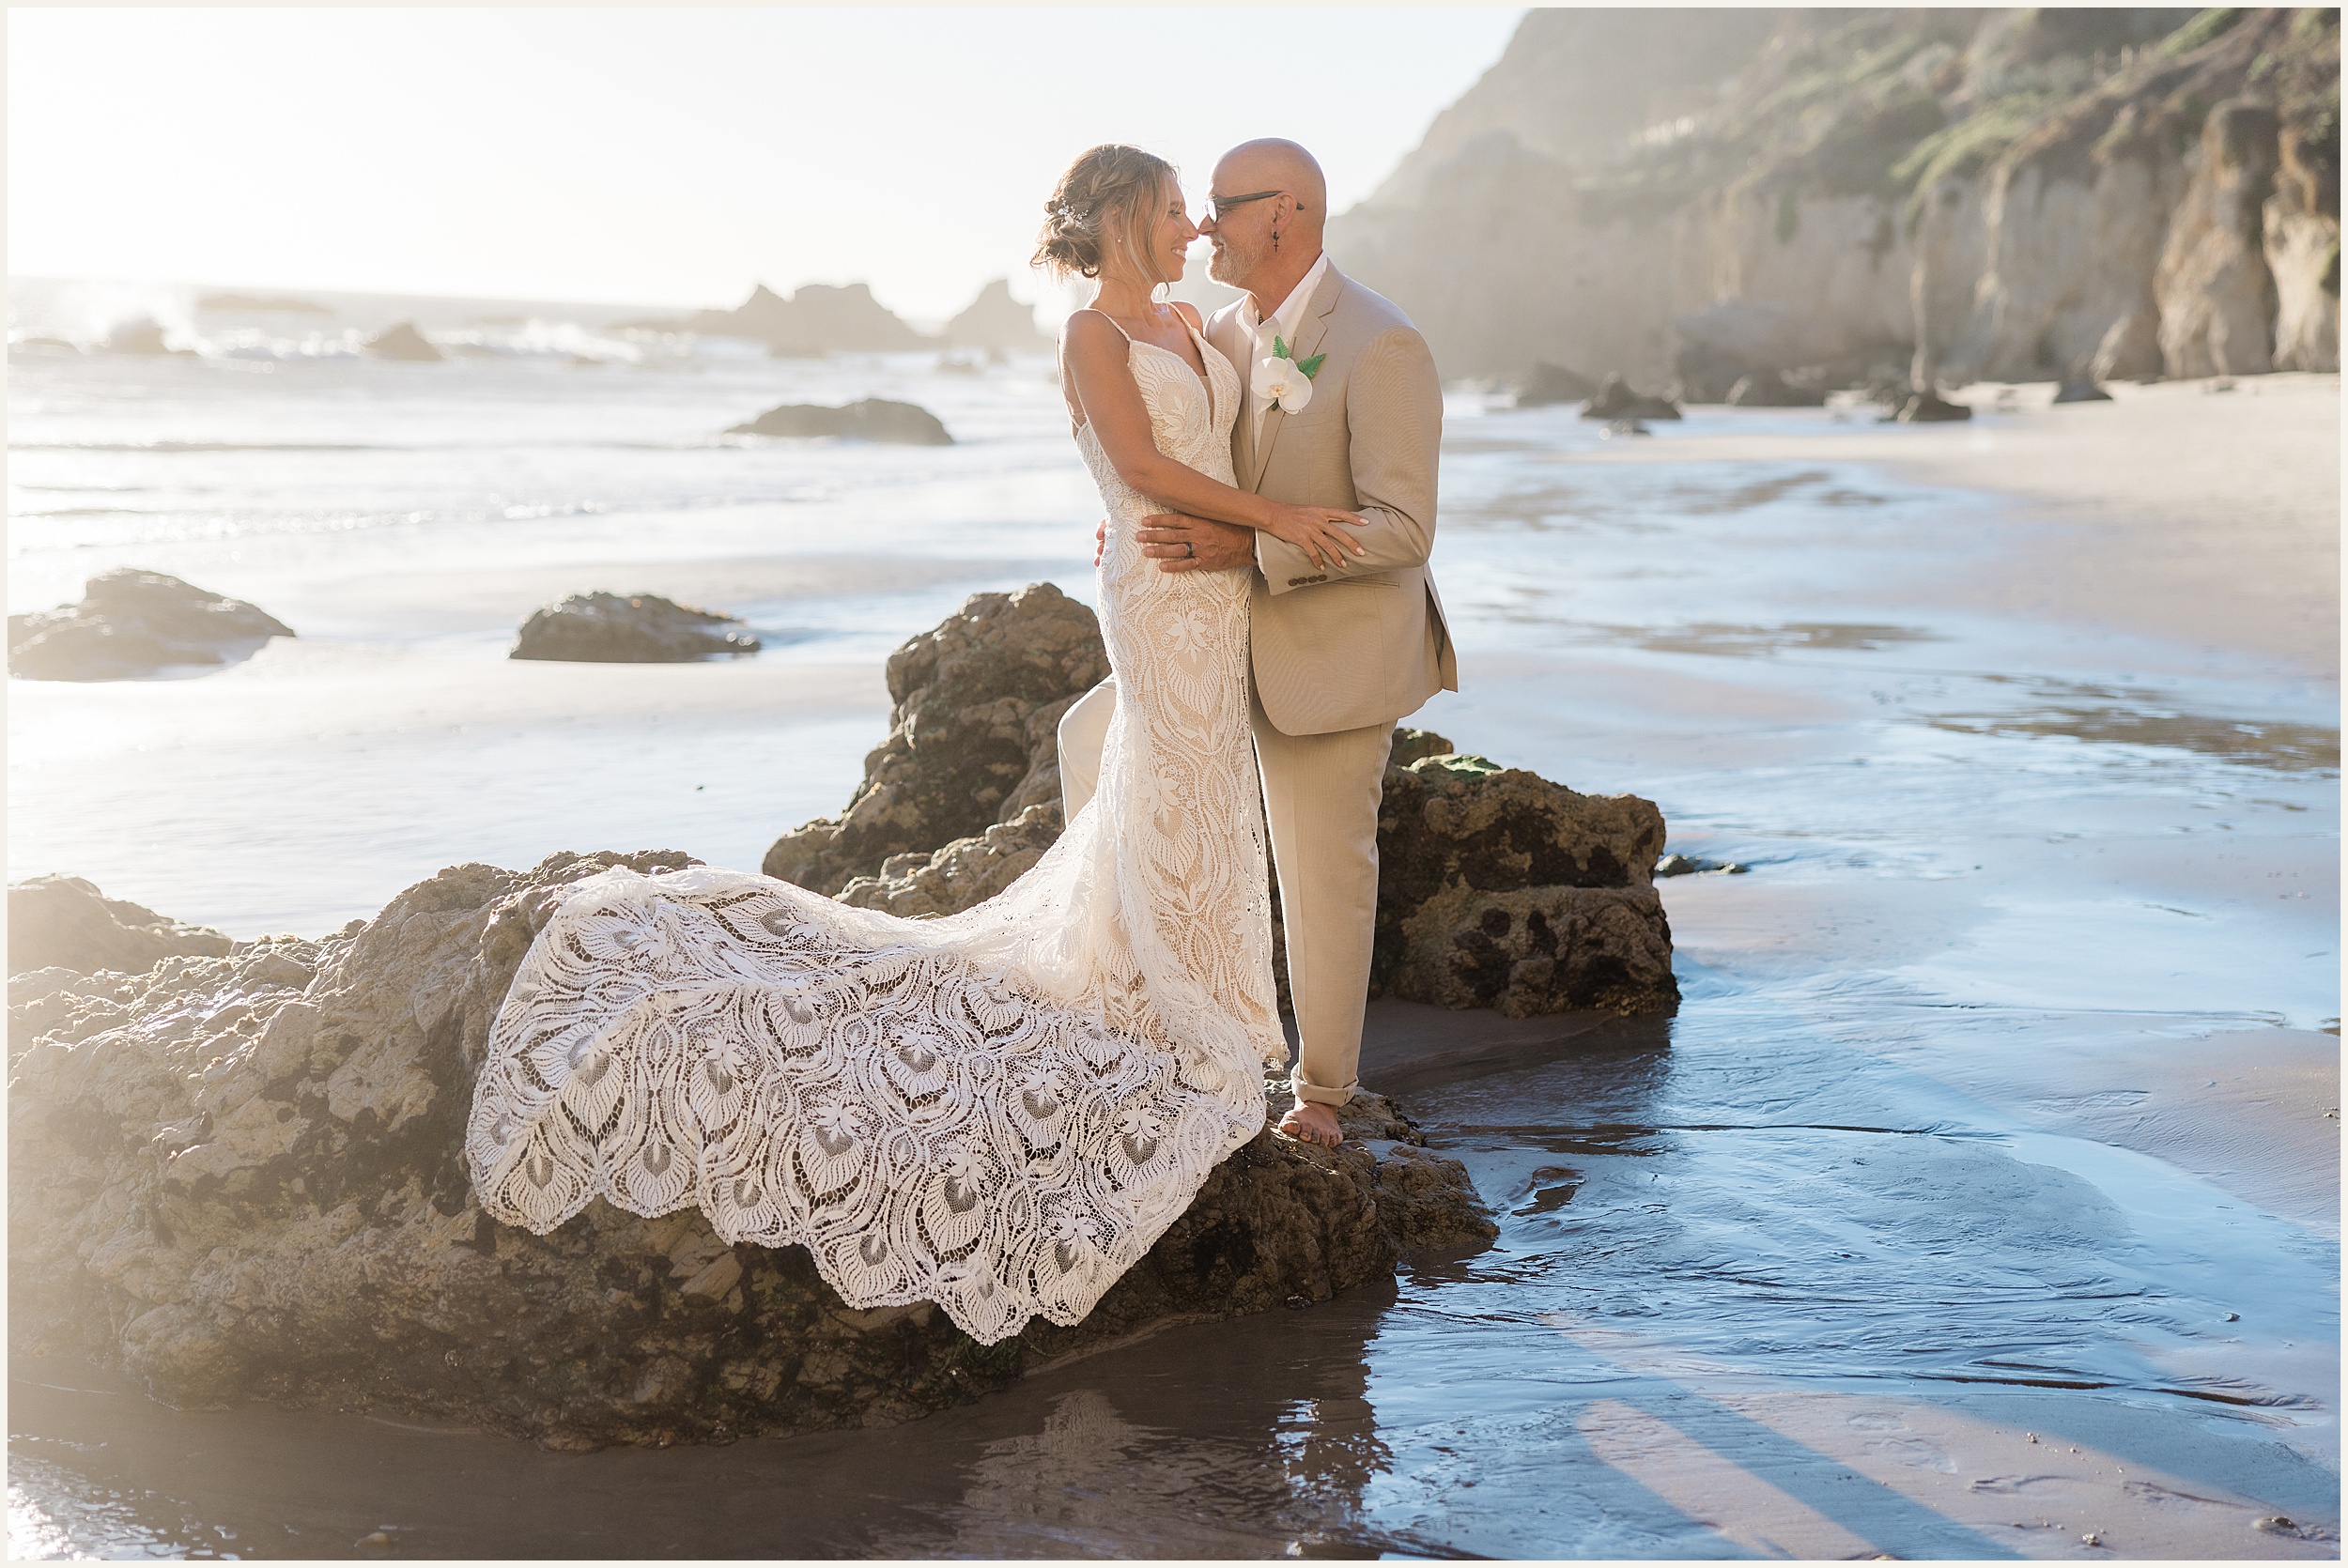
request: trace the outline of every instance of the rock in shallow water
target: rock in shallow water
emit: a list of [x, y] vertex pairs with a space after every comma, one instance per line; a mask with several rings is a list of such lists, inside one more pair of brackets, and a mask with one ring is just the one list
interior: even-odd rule
[[842, 407], [783, 405], [768, 410], [752, 421], [728, 428], [726, 434], [797, 438], [829, 438], [893, 444], [952, 445], [951, 436], [936, 417], [917, 405], [873, 397]]
[[11, 976], [53, 966], [76, 974], [108, 971], [136, 975], [170, 956], [225, 956], [231, 949], [230, 938], [215, 930], [178, 923], [133, 902], [106, 899], [93, 884], [78, 878], [51, 874], [10, 885], [8, 890], [8, 970]]
[[520, 627], [509, 659], [586, 662], [687, 662], [717, 655], [756, 653], [762, 643], [732, 616], [682, 605], [654, 594], [623, 595], [598, 592], [574, 595], [533, 612]]
[[544, 1238], [494, 1223], [474, 1205], [460, 1157], [472, 1076], [496, 1009], [561, 888], [616, 863], [648, 872], [689, 863], [675, 853], [557, 856], [528, 873], [459, 866], [402, 893], [374, 920], [320, 942], [266, 939], [224, 957], [168, 957], [144, 976], [79, 977], [54, 968], [20, 978], [11, 996], [9, 1335], [17, 1350], [80, 1352], [126, 1368], [169, 1404], [206, 1407], [244, 1399], [440, 1415], [567, 1448], [694, 1440], [903, 1420], [971, 1399], [1040, 1365], [1159, 1324], [1318, 1299], [1389, 1272], [1403, 1250], [1485, 1241], [1496, 1232], [1459, 1165], [1425, 1149], [1415, 1130], [1379, 1097], [1365, 1094], [1342, 1113], [1352, 1145], [1328, 1151], [1263, 1133], [1216, 1168], [1187, 1213], [1078, 1326], [1038, 1324], [996, 1346], [980, 1346], [926, 1304], [854, 1312], [819, 1280], [803, 1250], [724, 1246], [694, 1212], [646, 1221], [599, 1203]]
[[251, 654], [271, 637], [294, 637], [292, 630], [252, 604], [213, 593], [166, 575], [121, 567], [88, 579], [81, 604], [8, 617], [9, 672], [19, 678], [61, 681], [94, 681], [143, 677], [172, 667], [219, 665]]

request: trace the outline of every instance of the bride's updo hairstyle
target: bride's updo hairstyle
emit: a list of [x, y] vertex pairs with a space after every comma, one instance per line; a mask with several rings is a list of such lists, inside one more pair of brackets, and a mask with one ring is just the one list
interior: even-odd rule
[[1111, 144], [1096, 146], [1080, 155], [1064, 173], [1049, 201], [1033, 262], [1060, 276], [1098, 277], [1121, 238], [1130, 249], [1149, 284], [1164, 283], [1150, 256], [1149, 239], [1166, 185], [1176, 174], [1168, 161], [1131, 146]]

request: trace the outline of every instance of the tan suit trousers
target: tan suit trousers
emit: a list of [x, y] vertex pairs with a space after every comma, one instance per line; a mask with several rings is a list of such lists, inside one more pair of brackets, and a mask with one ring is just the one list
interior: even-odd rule
[[[1299, 1100], [1344, 1104], [1355, 1089], [1374, 933], [1379, 866], [1377, 838], [1384, 772], [1392, 744], [1392, 724], [1303, 736], [1285, 734], [1271, 724], [1259, 701], [1254, 704], [1254, 730], [1281, 903], [1291, 995], [1302, 1044], [1290, 1084]], [[1093, 796], [1116, 689], [1114, 678], [1096, 686], [1065, 714], [1058, 730], [1064, 811], [1070, 819]]]

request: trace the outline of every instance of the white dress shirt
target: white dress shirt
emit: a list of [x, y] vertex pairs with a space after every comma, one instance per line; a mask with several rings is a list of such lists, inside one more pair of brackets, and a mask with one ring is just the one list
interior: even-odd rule
[[1284, 339], [1292, 355], [1297, 346], [1297, 329], [1312, 296], [1330, 268], [1325, 250], [1276, 309], [1269, 322], [1259, 321], [1254, 295], [1246, 293], [1239, 302], [1238, 322], [1255, 344], [1250, 362], [1240, 367], [1244, 390], [1244, 412], [1250, 422], [1250, 436], [1259, 445], [1270, 403], [1257, 394], [1252, 384], [1256, 361], [1273, 355], [1274, 336]]

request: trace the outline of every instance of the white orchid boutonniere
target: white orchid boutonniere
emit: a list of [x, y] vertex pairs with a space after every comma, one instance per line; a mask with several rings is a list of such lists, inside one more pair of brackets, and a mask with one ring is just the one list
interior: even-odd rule
[[1272, 410], [1294, 414], [1308, 406], [1312, 392], [1311, 380], [1325, 359], [1325, 354], [1316, 354], [1306, 361], [1297, 361], [1280, 335], [1274, 334], [1273, 354], [1259, 361], [1252, 376], [1252, 391], [1268, 401]]

